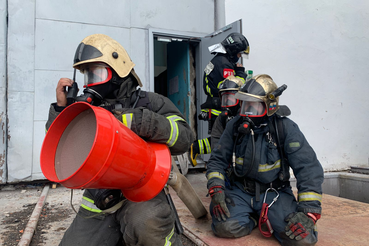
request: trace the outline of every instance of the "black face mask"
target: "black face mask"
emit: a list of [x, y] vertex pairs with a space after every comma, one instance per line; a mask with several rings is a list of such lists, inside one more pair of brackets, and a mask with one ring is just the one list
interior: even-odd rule
[[263, 124], [267, 123], [268, 119], [268, 116], [266, 115], [262, 117], [251, 117], [249, 118], [253, 123], [255, 126], [256, 127], [257, 127]]
[[229, 56], [230, 61], [235, 64], [238, 62], [239, 58], [237, 55], [235, 56]]
[[86, 102], [96, 106], [100, 105], [103, 99], [108, 97], [112, 92], [119, 88], [120, 87], [116, 84], [110, 81], [103, 84], [98, 85], [89, 87], [87, 87], [83, 90], [83, 94], [82, 94], [75, 99], [76, 102]]
[[226, 108], [226, 112], [228, 113], [228, 116], [236, 116], [238, 114], [239, 106], [240, 105], [235, 105], [237, 106], [229, 107]]

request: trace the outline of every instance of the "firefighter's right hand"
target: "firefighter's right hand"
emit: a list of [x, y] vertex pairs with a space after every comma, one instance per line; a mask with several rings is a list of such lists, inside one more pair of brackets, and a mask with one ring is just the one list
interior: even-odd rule
[[67, 92], [66, 87], [71, 87], [74, 81], [68, 78], [61, 78], [58, 83], [56, 88], [56, 92], [57, 106], [63, 107], [67, 106]]
[[217, 221], [222, 221], [220, 220], [226, 221], [227, 217], [229, 218], [230, 217], [230, 213], [227, 207], [226, 202], [226, 198], [223, 186], [214, 186], [210, 188], [209, 189], [209, 193], [211, 197], [213, 205], [213, 216], [219, 220]]
[[198, 116], [198, 119], [201, 120], [208, 121], [209, 119], [209, 113], [207, 112], [202, 111]]

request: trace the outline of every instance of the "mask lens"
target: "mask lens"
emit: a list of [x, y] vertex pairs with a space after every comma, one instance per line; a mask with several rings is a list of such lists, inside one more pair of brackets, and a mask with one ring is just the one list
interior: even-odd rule
[[82, 72], [83, 72], [84, 76], [84, 87], [94, 86], [100, 84], [108, 82], [112, 77], [112, 72], [110, 68], [106, 66], [102, 65], [89, 65], [84, 68]]
[[242, 116], [255, 117], [262, 117], [266, 115], [266, 107], [264, 102], [256, 102], [242, 101], [240, 112], [241, 117]]
[[233, 92], [225, 92], [221, 93], [221, 107], [230, 107], [234, 106], [238, 104], [239, 100], [235, 98], [235, 93]]

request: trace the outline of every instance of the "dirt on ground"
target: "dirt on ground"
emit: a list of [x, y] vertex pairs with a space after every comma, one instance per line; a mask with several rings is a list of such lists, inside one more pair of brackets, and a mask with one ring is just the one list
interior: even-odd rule
[[[1, 222], [6, 226], [5, 228], [9, 230], [5, 232], [1, 236], [3, 240], [4, 246], [17, 246], [20, 240], [35, 206], [36, 206], [36, 203], [32, 204], [28, 204], [23, 206], [24, 210], [12, 213], [5, 219]], [[53, 205], [50, 206], [49, 203], [45, 203], [41, 213], [39, 219], [36, 229], [31, 242], [29, 246], [34, 246], [45, 245], [45, 239], [44, 234], [46, 234], [50, 228], [50, 224], [51, 222], [63, 220], [70, 217], [70, 212], [69, 210], [57, 208]], [[68, 228], [62, 227], [59, 228], [60, 231], [64, 231]]]
[[[31, 242], [29, 246], [50, 246], [57, 245], [69, 225], [75, 216], [75, 214], [70, 205], [70, 196], [68, 190], [69, 189], [61, 188], [65, 190], [58, 191], [57, 198], [53, 197], [56, 190], [52, 189], [49, 190], [49, 194], [44, 205], [38, 221], [36, 229]], [[28, 189], [25, 193], [25, 187], [19, 189], [16, 188], [5, 196], [1, 194], [0, 199], [15, 199], [15, 195], [31, 194], [32, 192], [33, 202], [20, 205], [15, 209], [10, 209], [6, 207], [7, 211], [3, 211], [5, 215], [1, 218], [2, 229], [0, 238], [3, 246], [17, 246], [25, 229], [37, 202], [38, 197], [34, 198], [33, 196], [39, 196], [43, 188], [37, 187], [37, 191]], [[183, 235], [181, 237], [184, 246], [194, 246], [197, 245]], [[79, 200], [80, 196], [77, 197], [72, 200]], [[19, 194], [21, 189], [24, 194]], [[78, 206], [74, 205], [77, 210]]]

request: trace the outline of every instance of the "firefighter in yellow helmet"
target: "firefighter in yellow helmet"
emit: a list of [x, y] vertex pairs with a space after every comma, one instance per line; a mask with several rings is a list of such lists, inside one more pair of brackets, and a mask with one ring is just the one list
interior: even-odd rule
[[[49, 116], [46, 126], [47, 129], [62, 110], [70, 103], [81, 101], [87, 102], [95, 106], [103, 107], [113, 113], [116, 118], [145, 140], [160, 143], [167, 144], [172, 154], [177, 155], [185, 153], [188, 149], [194, 138], [191, 130], [183, 116], [171, 101], [167, 98], [158, 94], [137, 89], [142, 83], [134, 70], [135, 65], [131, 60], [125, 49], [115, 40], [103, 34], [94, 34], [83, 39], [76, 50], [73, 67], [84, 74], [84, 89], [81, 95], [68, 98], [66, 88], [71, 90], [75, 84], [69, 78], [61, 78], [57, 84], [56, 93], [57, 102], [50, 105]], [[79, 245], [93, 246], [94, 245], [183, 245], [175, 229], [175, 213], [168, 203], [164, 191], [149, 201], [137, 203], [125, 201], [121, 207], [117, 206], [124, 198], [120, 190], [96, 189], [88, 189], [84, 192], [81, 205], [78, 214], [66, 232], [60, 244], [64, 246]], [[105, 213], [104, 210], [113, 208], [113, 212]]]
[[[284, 84], [279, 88], [269, 75], [263, 74], [254, 77], [250, 80], [237, 92], [236, 97], [241, 102], [239, 115], [229, 122], [218, 143], [213, 150], [207, 166], [207, 186], [211, 197], [210, 212], [212, 216], [212, 230], [218, 237], [235, 238], [246, 236], [258, 225], [261, 233], [266, 237], [274, 236], [282, 245], [315, 245], [318, 239], [316, 224], [321, 214], [322, 184], [324, 177], [323, 169], [313, 150], [296, 124], [288, 118], [289, 112], [288, 108], [279, 106], [279, 96], [287, 88]], [[297, 180], [298, 195], [296, 200], [291, 188], [289, 180], [290, 176], [289, 171], [291, 167]]]
[[236, 98], [236, 94], [241, 86], [245, 85], [243, 80], [230, 74], [219, 86], [219, 97], [221, 102], [222, 112], [216, 119], [212, 128], [211, 137], [211, 148], [214, 148], [218, 142], [226, 126], [226, 124], [236, 116], [240, 108], [239, 99]]

